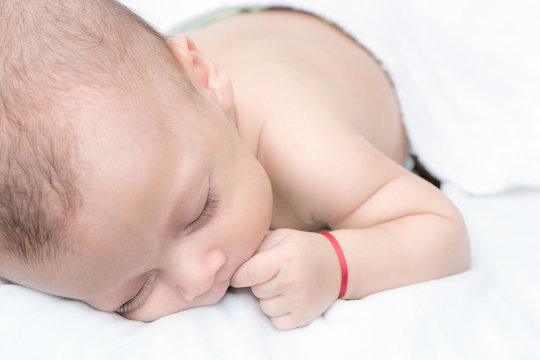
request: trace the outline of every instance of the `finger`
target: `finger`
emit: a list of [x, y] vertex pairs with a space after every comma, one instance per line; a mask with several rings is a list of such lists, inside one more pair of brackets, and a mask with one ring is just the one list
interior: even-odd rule
[[272, 324], [276, 329], [281, 330], [288, 330], [308, 325], [309, 323], [310, 322], [300, 321], [296, 320], [291, 312], [280, 316], [274, 317], [273, 316], [270, 320]]
[[272, 298], [266, 299], [262, 299], [258, 302], [261, 309], [264, 313], [270, 317], [278, 317], [289, 313], [288, 307], [284, 300], [284, 296], [277, 296]]
[[286, 229], [275, 229], [277, 230], [273, 230], [266, 235], [261, 244], [258, 250], [258, 252], [263, 252], [272, 248], [287, 238], [290, 233], [290, 230]]
[[272, 279], [279, 271], [279, 259], [276, 259], [276, 254], [272, 250], [258, 253], [238, 268], [231, 280], [231, 287], [246, 287], [260, 284]]
[[255, 285], [251, 287], [252, 292], [257, 298], [262, 299], [268, 299], [282, 294], [282, 290], [279, 282], [275, 280], [277, 275], [273, 277], [273, 278], [261, 284]]

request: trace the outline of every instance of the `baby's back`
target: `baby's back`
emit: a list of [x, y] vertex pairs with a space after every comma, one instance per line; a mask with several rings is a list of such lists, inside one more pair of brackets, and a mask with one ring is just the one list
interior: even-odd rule
[[209, 25], [190, 34], [202, 52], [208, 54], [232, 79], [237, 105], [239, 126], [244, 129], [247, 136], [258, 136], [252, 123], [256, 120], [266, 122], [286, 122], [292, 126], [316, 126], [315, 121], [326, 122], [343, 122], [342, 126], [352, 127], [383, 153], [398, 162], [402, 162], [406, 154], [407, 141], [400, 117], [399, 106], [390, 81], [379, 63], [363, 48], [335, 27], [311, 15], [292, 11], [267, 11], [242, 14]]

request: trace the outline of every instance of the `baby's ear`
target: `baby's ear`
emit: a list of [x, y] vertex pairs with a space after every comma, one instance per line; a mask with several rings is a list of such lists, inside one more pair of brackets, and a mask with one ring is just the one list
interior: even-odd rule
[[232, 109], [233, 103], [232, 85], [228, 76], [224, 73], [205, 55], [199, 51], [193, 40], [183, 34], [179, 34], [170, 39], [169, 44], [170, 50], [174, 58], [191, 79], [201, 85], [220, 106], [225, 113]]

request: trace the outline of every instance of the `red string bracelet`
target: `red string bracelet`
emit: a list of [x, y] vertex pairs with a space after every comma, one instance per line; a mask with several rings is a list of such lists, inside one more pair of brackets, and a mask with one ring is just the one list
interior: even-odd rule
[[339, 293], [338, 298], [340, 298], [344, 296], [346, 292], [348, 279], [348, 271], [346, 261], [342, 250], [338, 242], [333, 235], [328, 232], [323, 232], [320, 234], [329, 239], [333, 246], [337, 254], [339, 261], [341, 269], [342, 278], [341, 279], [341, 288]]

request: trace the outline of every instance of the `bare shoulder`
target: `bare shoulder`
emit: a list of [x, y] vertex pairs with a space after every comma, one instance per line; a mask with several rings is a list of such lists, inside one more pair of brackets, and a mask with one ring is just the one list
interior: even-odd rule
[[367, 139], [352, 122], [344, 118], [348, 115], [336, 112], [334, 108], [322, 105], [316, 106], [316, 100], [307, 96], [297, 96], [281, 103], [281, 108], [266, 122], [260, 139], [258, 157], [270, 177], [274, 194], [274, 216], [272, 222], [272, 227], [291, 227], [308, 230], [319, 229], [346, 217], [380, 188], [392, 179], [407, 172], [402, 166], [385, 154]]
[[[198, 34], [204, 48], [231, 78], [237, 103], [239, 129], [242, 137], [252, 145], [257, 138], [257, 156], [269, 175], [274, 191], [274, 216], [271, 226], [313, 230], [332, 222], [331, 217], [339, 218], [352, 211], [387, 181], [405, 171], [400, 165], [406, 153], [407, 141], [400, 117], [399, 107], [390, 81], [377, 61], [364, 49], [334, 27], [312, 16], [287, 12], [269, 12], [239, 16], [215, 24]], [[229, 34], [226, 38], [216, 40], [211, 34]]]
[[[407, 172], [401, 165], [406, 151], [406, 142], [396, 109], [381, 108], [379, 112], [370, 101], [360, 93], [356, 96], [351, 96], [351, 87], [344, 77], [336, 82], [335, 73], [327, 72], [317, 65], [281, 64], [272, 63], [263, 66], [252, 73], [256, 73], [270, 85], [258, 90], [259, 99], [265, 99], [259, 107], [262, 111], [264, 119], [260, 134], [257, 156], [269, 175], [274, 192], [274, 210], [272, 228], [289, 227], [306, 230], [315, 230], [338, 222], [354, 211], [386, 183]], [[383, 91], [369, 96], [386, 96]]]

